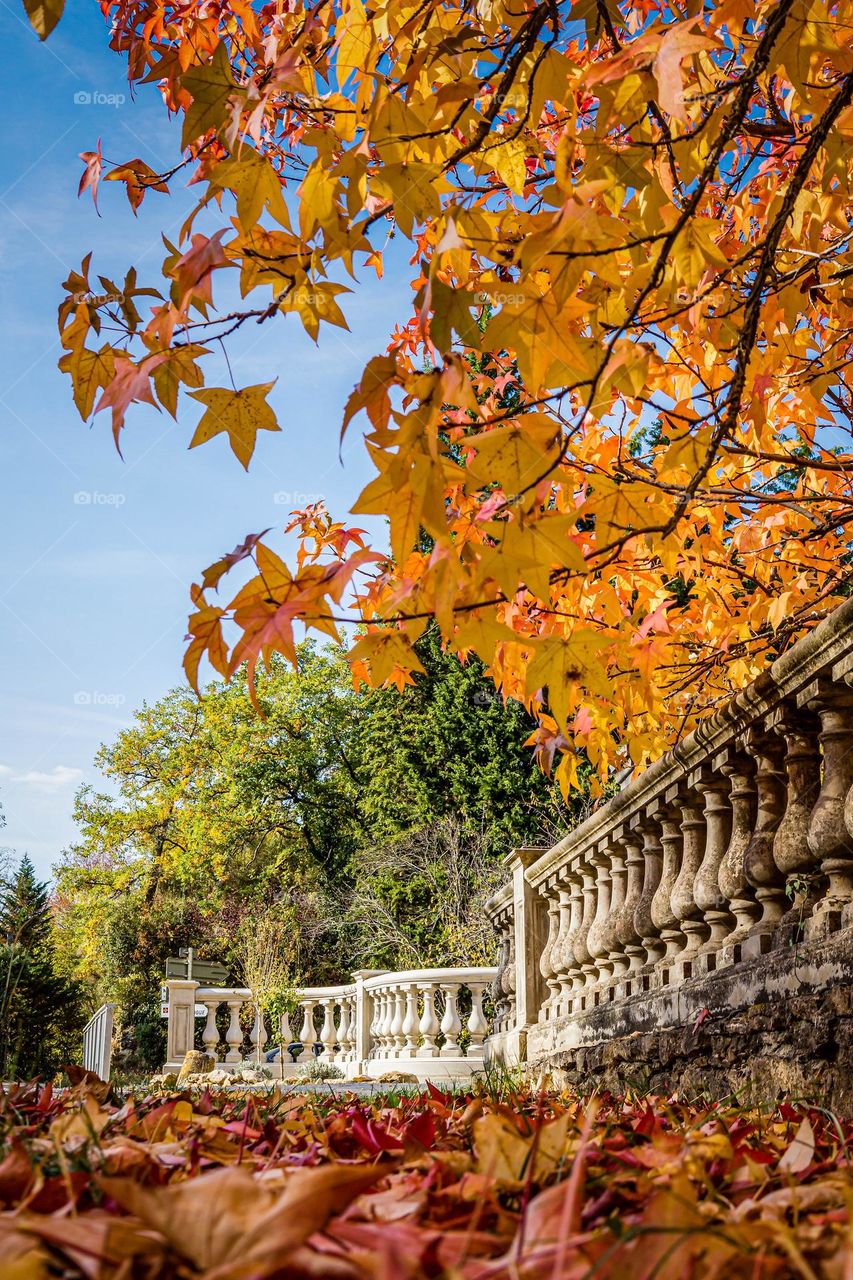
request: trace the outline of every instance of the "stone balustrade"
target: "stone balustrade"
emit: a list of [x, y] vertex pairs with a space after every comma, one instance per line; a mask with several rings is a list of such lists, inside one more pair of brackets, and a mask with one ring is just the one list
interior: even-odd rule
[[298, 1007], [293, 1016], [283, 1014], [279, 1028], [269, 1028], [248, 989], [205, 987], [187, 980], [169, 980], [167, 1070], [176, 1070], [200, 1036], [202, 1046], [228, 1070], [247, 1060], [263, 1062], [268, 1051], [284, 1045], [284, 1052], [274, 1066], [274, 1075], [290, 1079], [314, 1059], [336, 1066], [346, 1077], [387, 1075], [396, 1071], [423, 1079], [466, 1081], [483, 1063], [483, 1046], [489, 1027], [483, 1007], [484, 996], [491, 991], [497, 972], [496, 968], [450, 968], [392, 972], [358, 971], [349, 985], [303, 988], [296, 993]]
[[[555, 1061], [568, 1049], [663, 1025], [684, 1025], [703, 1012], [717, 989], [736, 1004], [830, 980], [826, 958], [833, 946], [850, 956], [853, 917], [853, 604], [850, 600], [674, 748], [637, 777], [550, 850], [516, 850], [507, 858], [513, 879], [488, 905], [499, 940], [499, 968], [493, 986], [496, 1015], [486, 1057], [504, 1060]], [[809, 947], [824, 958], [809, 967]]]

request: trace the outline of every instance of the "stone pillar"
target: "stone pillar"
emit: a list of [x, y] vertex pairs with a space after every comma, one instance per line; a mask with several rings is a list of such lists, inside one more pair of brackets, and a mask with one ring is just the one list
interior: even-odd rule
[[539, 969], [539, 963], [544, 945], [544, 903], [535, 889], [526, 880], [526, 869], [543, 853], [542, 849], [525, 847], [512, 850], [506, 860], [512, 874], [515, 964], [515, 1028], [508, 1035], [505, 1053], [507, 1061], [523, 1062], [526, 1058], [527, 1029], [536, 1023], [544, 995], [544, 986]]
[[[618, 923], [618, 937], [628, 961], [628, 975], [638, 974], [646, 961], [646, 951], [642, 944], [642, 935], [637, 926], [637, 913], [643, 899], [646, 862], [641, 835], [632, 833], [625, 840], [626, 858], [626, 891], [625, 902]], [[657, 872], [660, 873], [660, 851], [658, 850]], [[656, 883], [649, 896], [650, 905]], [[629, 988], [624, 994], [630, 994]]]
[[636, 979], [631, 979], [635, 990], [648, 990], [652, 983], [655, 970], [664, 953], [665, 946], [653, 917], [653, 909], [660, 887], [663, 863], [663, 852], [658, 823], [651, 817], [642, 820], [638, 827], [643, 839], [643, 885], [640, 900], [634, 915], [635, 932], [639, 936], [644, 955], [641, 968]]
[[595, 979], [595, 968], [588, 947], [588, 939], [596, 909], [596, 878], [591, 864], [583, 861], [579, 869], [582, 882], [583, 900], [583, 916], [574, 941], [574, 953], [576, 961], [581, 970], [583, 984], [580, 990], [581, 1008], [589, 1007], [590, 995]]
[[605, 944], [608, 950], [608, 958], [614, 981], [618, 981], [628, 970], [629, 962], [620, 933], [620, 928], [625, 908], [627, 887], [626, 848], [623, 840], [614, 843], [611, 853], [611, 891], [610, 914], [605, 931]]
[[731, 930], [732, 918], [728, 908], [728, 900], [722, 892], [719, 881], [720, 869], [730, 841], [732, 821], [729, 780], [723, 774], [704, 778], [698, 784], [704, 797], [705, 839], [705, 853], [694, 883], [694, 899], [708, 926], [710, 935], [696, 960], [697, 972], [707, 972], [716, 968], [716, 955], [725, 937]]
[[607, 935], [607, 931], [611, 910], [611, 860], [609, 850], [599, 847], [590, 859], [596, 871], [595, 892], [595, 911], [586, 944], [594, 967], [593, 980], [599, 991], [599, 1001], [603, 996], [603, 989], [607, 987], [613, 969], [609, 959], [610, 948]]
[[754, 830], [757, 797], [754, 782], [754, 761], [745, 754], [739, 753], [720, 767], [731, 783], [730, 800], [732, 812], [732, 828], [730, 840], [720, 867], [719, 881], [722, 897], [729, 902], [734, 921], [733, 928], [726, 938], [720, 952], [717, 967], [737, 963], [740, 959], [741, 944], [750, 931], [759, 911], [752, 888], [745, 877], [744, 858]]
[[179, 1070], [186, 1053], [194, 1048], [195, 1026], [195, 992], [200, 984], [194, 980], [169, 979], [166, 984], [168, 992], [167, 1045], [167, 1070]]
[[784, 759], [787, 791], [785, 812], [774, 835], [773, 856], [778, 869], [786, 878], [786, 897], [794, 903], [783, 915], [779, 925], [784, 926], [783, 939], [793, 941], [801, 934], [804, 921], [811, 913], [817, 895], [814, 880], [819, 871], [820, 859], [810, 848], [808, 838], [811, 816], [820, 792], [820, 758], [817, 739], [817, 722], [805, 713], [796, 713], [787, 709], [779, 716], [778, 727], [786, 747]]
[[819, 714], [821, 729], [819, 737], [823, 755], [823, 784], [810, 821], [808, 836], [810, 848], [820, 861], [821, 872], [829, 880], [825, 896], [816, 904], [812, 919], [806, 926], [807, 936], [820, 936], [853, 921], [849, 904], [853, 898], [853, 767], [853, 695], [847, 688], [822, 684], [817, 690], [817, 698], [808, 704]]
[[583, 978], [577, 965], [574, 948], [583, 913], [582, 881], [577, 867], [573, 865], [564, 872], [561, 881], [561, 909], [565, 914], [565, 925], [561, 929], [560, 943], [556, 955], [556, 964], [561, 985], [561, 1012], [567, 1014], [572, 1013], [574, 994], [583, 986]]
[[547, 1000], [539, 1007], [538, 1020], [543, 1023], [555, 1015], [560, 989], [554, 958], [555, 951], [559, 949], [560, 905], [560, 894], [555, 882], [549, 882], [543, 889], [543, 895], [547, 904], [548, 932], [547, 939], [539, 959], [539, 968], [541, 976], [547, 986], [548, 994]]
[[663, 856], [660, 880], [652, 901], [651, 918], [654, 928], [664, 947], [664, 954], [655, 969], [662, 983], [668, 983], [670, 967], [679, 953], [684, 949], [685, 938], [672, 905], [672, 897], [680, 868], [683, 839], [680, 818], [680, 810], [668, 804], [659, 811]]
[[741, 959], [763, 954], [771, 949], [773, 934], [784, 909], [784, 877], [778, 870], [773, 855], [774, 836], [785, 812], [787, 784], [783, 766], [784, 745], [776, 734], [751, 730], [745, 736], [746, 747], [754, 756], [756, 763], [757, 810], [755, 828], [744, 857], [744, 870], [747, 881], [755, 890], [761, 913], [741, 947]]
[[701, 793], [690, 787], [681, 800], [682, 861], [671, 895], [671, 909], [678, 921], [685, 939], [684, 945], [677, 957], [674, 977], [677, 982], [693, 976], [693, 968], [700, 949], [710, 932], [701, 909], [695, 899], [694, 884], [703, 861], [706, 847], [706, 832]]

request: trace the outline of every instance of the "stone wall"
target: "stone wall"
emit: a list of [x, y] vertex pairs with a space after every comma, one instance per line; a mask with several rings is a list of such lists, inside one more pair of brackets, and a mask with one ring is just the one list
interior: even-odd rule
[[685, 1095], [719, 1098], [737, 1093], [744, 1101], [772, 1102], [782, 1093], [820, 1102], [841, 1114], [853, 1115], [853, 930], [849, 929], [820, 944], [797, 944], [710, 975], [686, 981], [674, 992], [653, 992], [616, 1004], [601, 1005], [544, 1032], [534, 1028], [528, 1035], [528, 1059], [531, 1070], [546, 1069], [564, 1083], [582, 1087], [662, 1093], [677, 1090]]

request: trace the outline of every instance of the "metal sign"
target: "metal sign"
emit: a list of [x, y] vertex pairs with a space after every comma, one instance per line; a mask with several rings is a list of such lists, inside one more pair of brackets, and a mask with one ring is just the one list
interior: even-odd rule
[[228, 967], [216, 962], [202, 961], [196, 959], [192, 948], [180, 948], [178, 955], [167, 959], [165, 973], [166, 978], [194, 980], [205, 986], [224, 986], [228, 982]]

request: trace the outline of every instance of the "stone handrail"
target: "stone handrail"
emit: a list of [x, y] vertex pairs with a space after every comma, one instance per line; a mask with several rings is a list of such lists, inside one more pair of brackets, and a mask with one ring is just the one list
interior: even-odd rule
[[[272, 1037], [249, 988], [203, 987], [191, 980], [168, 980], [167, 1070], [178, 1070], [187, 1051], [195, 1046], [197, 1005], [207, 1011], [200, 1035], [202, 1046], [227, 1069], [235, 1069], [248, 1056], [261, 1063], [267, 1051], [282, 1044], [285, 1050], [273, 1071], [283, 1078], [296, 1076], [313, 1060], [334, 1065], [348, 1078], [359, 1076], [375, 1077], [397, 1071], [423, 1079], [464, 1081], [483, 1065], [483, 1046], [488, 1028], [482, 1005], [484, 993], [490, 990], [497, 974], [496, 968], [445, 968], [396, 972], [358, 971], [349, 985], [301, 988], [295, 993], [298, 1009], [293, 1019], [286, 1012]], [[464, 1022], [458, 1005], [461, 993], [466, 1007]], [[286, 1051], [293, 1045], [295, 1060]]]
[[[508, 859], [513, 881], [492, 898], [488, 910], [501, 942], [500, 963], [495, 985], [496, 1020], [486, 1054], [500, 1059], [541, 1059], [578, 1040], [580, 1023], [601, 1007], [639, 1008], [639, 997], [680, 989], [687, 983], [796, 945], [822, 942], [853, 923], [853, 688], [853, 599], [842, 606], [674, 748], [651, 765], [550, 850], [514, 850]], [[598, 1017], [596, 1035], [603, 1035], [604, 1020]], [[631, 1031], [630, 1018], [622, 1018], [621, 1029]]]

